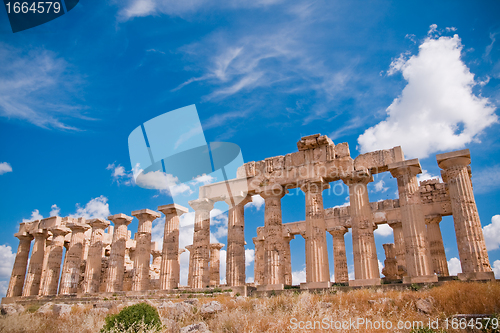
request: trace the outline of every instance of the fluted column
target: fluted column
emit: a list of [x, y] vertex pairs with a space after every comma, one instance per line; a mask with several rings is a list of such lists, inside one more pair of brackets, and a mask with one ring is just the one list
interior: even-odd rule
[[152, 259], [152, 264], [150, 265], [156, 269], [160, 270], [161, 266], [162, 256], [162, 251], [160, 250], [153, 250], [151, 251]]
[[449, 276], [448, 266], [441, 232], [439, 224], [443, 218], [439, 215], [434, 215], [432, 216], [426, 216], [427, 234], [429, 246], [429, 251], [431, 258], [432, 264], [432, 268], [433, 272], [439, 276]]
[[56, 295], [57, 293], [60, 275], [62, 259], [63, 255], [64, 240], [66, 235], [71, 232], [69, 228], [60, 225], [50, 228], [49, 230], [52, 234], [52, 245], [50, 248], [47, 261], [47, 264], [41, 289], [40, 294], [43, 295]]
[[158, 207], [158, 210], [162, 212], [165, 216], [164, 237], [163, 239], [162, 256], [160, 271], [160, 289], [164, 290], [177, 288], [179, 286], [180, 278], [179, 251], [179, 217], [183, 214], [189, 212], [188, 208], [175, 204], [170, 204]]
[[284, 259], [285, 255], [285, 246], [283, 236], [282, 222], [281, 199], [286, 193], [284, 188], [278, 185], [271, 187], [266, 187], [261, 189], [260, 196], [264, 198], [265, 203], [264, 247], [264, 277], [264, 285], [263, 289], [284, 289], [285, 263]]
[[346, 253], [345, 244], [345, 240], [344, 236], [348, 231], [346, 227], [341, 226], [337, 226], [328, 231], [332, 235], [333, 241], [333, 251], [334, 267], [334, 271], [335, 283], [345, 283], [349, 282], [348, 271], [348, 267]]
[[123, 280], [125, 268], [124, 266], [125, 262], [125, 258], [126, 242], [129, 237], [127, 227], [134, 218], [123, 214], [116, 214], [108, 217], [108, 220], [114, 223], [114, 230], [110, 253], [109, 264], [106, 272], [105, 281], [105, 291], [108, 292], [123, 291]]
[[367, 184], [373, 181], [373, 179], [369, 172], [365, 171], [356, 171], [349, 177], [343, 180], [349, 187], [350, 208], [351, 220], [354, 266], [355, 280], [350, 281], [350, 285], [356, 286], [361, 285], [375, 285], [381, 283], [374, 235], [374, 223], [369, 200]]
[[388, 221], [389, 226], [393, 229], [394, 244], [395, 248], [395, 252], [397, 263], [398, 273], [398, 278], [402, 278], [403, 276], [407, 275], [406, 264], [406, 251], [404, 242], [404, 238], [402, 228], [402, 222], [397, 220]]
[[447, 183], [451, 204], [454, 221], [457, 242], [462, 271], [458, 278], [465, 280], [493, 280], [494, 276], [490, 264], [480, 220], [473, 191], [470, 173], [470, 151], [467, 149], [443, 154], [436, 156], [438, 164], [442, 171], [443, 180]]
[[427, 252], [428, 245], [424, 214], [416, 175], [422, 172], [418, 159], [413, 159], [394, 163], [389, 165], [389, 170], [392, 176], [397, 178], [399, 196], [399, 200], [406, 255], [406, 265], [408, 276], [404, 277], [404, 281], [413, 283], [424, 282], [436, 282], [438, 277], [433, 274], [431, 267], [431, 261]]
[[290, 245], [290, 241], [295, 238], [293, 234], [289, 234], [286, 236], [284, 236], [284, 250], [285, 248], [284, 255], [284, 284], [287, 285], [292, 285], [292, 273], [291, 256]]
[[44, 255], [45, 257], [46, 239], [51, 235], [48, 231], [44, 229], [35, 229], [32, 233], [35, 239], [31, 257], [30, 256], [30, 261], [23, 291], [22, 296], [27, 296], [38, 295], [40, 288], [41, 280], [43, 269]]
[[139, 220], [138, 227], [138, 231], [135, 236], [136, 245], [136, 249], [134, 257], [134, 263], [132, 283], [132, 291], [140, 291], [149, 290], [150, 288], [149, 270], [151, 257], [151, 241], [152, 223], [155, 219], [161, 217], [160, 213], [147, 209], [141, 209], [143, 210], [133, 211], [131, 214]]
[[185, 245], [185, 249], [189, 251], [189, 259], [188, 276], [187, 284], [190, 288], [192, 286], [193, 268], [193, 246], [191, 245], [187, 245], [186, 247]]
[[63, 269], [59, 291], [59, 294], [68, 294], [77, 293], [78, 285], [81, 274], [81, 265], [83, 258], [85, 236], [85, 232], [91, 227], [85, 223], [71, 223], [66, 225], [71, 231], [71, 239], [69, 249], [66, 253], [65, 262]]
[[210, 268], [209, 266], [210, 274], [210, 280], [209, 285], [212, 287], [216, 287], [220, 285], [220, 250], [224, 245], [225, 244], [217, 243], [211, 243], [210, 246]]
[[19, 239], [19, 243], [9, 285], [7, 292], [6, 297], [17, 297], [22, 295], [23, 288], [25, 279], [29, 255], [30, 251], [31, 243], [34, 237], [27, 232], [20, 232], [13, 235]]
[[225, 202], [229, 205], [228, 216], [227, 249], [226, 256], [226, 281], [228, 286], [244, 286], [246, 278], [245, 269], [245, 254], [244, 215], [244, 206], [253, 199], [249, 196], [244, 198], [240, 197], [235, 201], [239, 202], [237, 205], [233, 206], [234, 198], [226, 198]]
[[82, 289], [83, 293], [98, 293], [100, 288], [103, 241], [104, 231], [110, 224], [110, 222], [102, 218], [98, 218], [90, 221], [89, 223], [92, 228], [92, 230], [87, 258], [83, 284]]
[[264, 231], [264, 227], [257, 227], [257, 237], [252, 238], [254, 245], [255, 250], [254, 269], [254, 281], [255, 285], [264, 285], [264, 256], [265, 252], [264, 235], [263, 237]]
[[209, 268], [209, 257], [210, 235], [210, 212], [213, 208], [214, 202], [208, 199], [198, 199], [189, 202], [189, 204], [195, 211], [195, 221], [193, 239], [193, 252], [191, 252], [193, 256], [192, 284], [190, 288], [205, 288], [210, 283]]
[[387, 244], [383, 244], [383, 246], [385, 253], [384, 268], [382, 269], [382, 273], [385, 277], [386, 280], [393, 280], [397, 279], [398, 270], [397, 266], [397, 262], [395, 250], [395, 245], [391, 243]]

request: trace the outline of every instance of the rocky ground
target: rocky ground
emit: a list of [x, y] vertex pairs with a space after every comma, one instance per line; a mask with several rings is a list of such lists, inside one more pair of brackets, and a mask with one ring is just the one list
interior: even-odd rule
[[[478, 323], [474, 316], [463, 316], [469, 313], [484, 316], [500, 313], [500, 282], [476, 283], [451, 282], [442, 286], [430, 288], [410, 288], [404, 291], [375, 289], [361, 289], [342, 292], [301, 293], [290, 291], [279, 295], [260, 298], [222, 295], [210, 297], [179, 299], [171, 301], [146, 300], [157, 308], [163, 323], [163, 332], [321, 332], [325, 331], [338, 332], [444, 332], [463, 332], [468, 328], [463, 324]], [[135, 302], [117, 303], [111, 300], [88, 304], [62, 304], [48, 303], [40, 307], [35, 306], [1, 305], [0, 332], [48, 332], [52, 333], [65, 332], [99, 332], [103, 326], [105, 315], [115, 313]], [[434, 330], [417, 330], [430, 325]], [[474, 331], [469, 324], [468, 331]]]

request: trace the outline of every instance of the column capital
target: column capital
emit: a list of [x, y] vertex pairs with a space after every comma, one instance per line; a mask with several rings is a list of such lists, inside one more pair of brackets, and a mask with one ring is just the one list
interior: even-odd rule
[[416, 175], [421, 173], [422, 171], [420, 163], [418, 159], [410, 159], [412, 160], [408, 160], [392, 163], [388, 165], [388, 168], [392, 176], [397, 178], [398, 177], [405, 175], [416, 176]]
[[348, 231], [348, 229], [346, 227], [342, 226], [335, 226], [335, 227], [327, 229], [327, 230], [333, 237], [337, 236], [341, 236], [343, 237]]
[[172, 204], [162, 205], [163, 206], [158, 206], [158, 210], [164, 214], [165, 215], [170, 214], [174, 214], [178, 216], [180, 216], [184, 214], [189, 212], [189, 209], [183, 206], [173, 203]]
[[92, 228], [93, 229], [103, 229], [107, 228], [110, 224], [110, 222], [102, 218], [97, 218], [89, 221], [88, 223]]
[[433, 224], [431, 223], [439, 224], [442, 220], [442, 216], [440, 215], [427, 215], [426, 217], [425, 215], [425, 220], [426, 224]]
[[14, 233], [14, 237], [18, 238], [20, 241], [25, 240], [29, 240], [29, 241], [33, 240], [34, 236], [27, 232], [20, 232], [15, 234]]
[[199, 199], [193, 200], [188, 202], [191, 207], [196, 211], [205, 211], [209, 212], [213, 209], [214, 205], [214, 201], [211, 200], [206, 198], [202, 198], [204, 199]]
[[273, 197], [277, 197], [282, 198], [289, 191], [279, 184], [273, 184], [269, 185], [263, 186], [256, 189], [256, 193], [260, 195], [264, 199]]
[[154, 258], [161, 256], [162, 256], [162, 250], [153, 250], [152, 249], [151, 254], [153, 257]]
[[161, 214], [155, 211], [148, 209], [143, 209], [141, 210], [132, 211], [131, 214], [131, 215], [136, 217], [137, 219], [142, 220], [147, 220], [151, 221], [161, 216]]
[[388, 225], [392, 228], [395, 229], [393, 228], [398, 228], [402, 227], [402, 222], [399, 220], [390, 220], [392, 221], [388, 221]]
[[243, 206], [250, 202], [252, 202], [252, 198], [250, 195], [237, 194], [231, 196], [233, 197], [227, 196], [224, 197], [224, 201], [228, 204], [231, 209], [234, 201], [235, 205], [243, 205]]
[[180, 255], [185, 252], [186, 252], [186, 249], [184, 248], [180, 248], [182, 249], [178, 249], [178, 255]]
[[119, 214], [111, 215], [106, 218], [111, 221], [116, 225], [129, 225], [133, 219], [133, 217], [128, 216], [125, 214], [121, 213]]
[[210, 249], [215, 249], [219, 250], [226, 245], [222, 244], [223, 243], [211, 243], [210, 245]]
[[30, 234], [36, 239], [37, 238], [45, 238], [45, 239], [52, 235], [47, 229], [35, 229], [31, 231], [30, 230]]
[[192, 248], [193, 250], [193, 245], [192, 244], [190, 245], [185, 246], [185, 249], [191, 252]]
[[368, 169], [364, 168], [361, 170], [356, 170], [342, 178], [342, 181], [348, 186], [354, 185], [360, 183], [365, 185], [371, 182], [373, 182], [373, 177]]
[[61, 235], [64, 236], [71, 232], [71, 230], [67, 227], [60, 225], [59, 225], [49, 228], [49, 231], [56, 237]]
[[324, 179], [322, 178], [318, 178], [320, 179], [299, 181], [299, 186], [301, 190], [305, 193], [311, 192], [312, 193], [321, 193], [323, 190], [331, 188], [328, 182], [324, 181]]
[[439, 167], [444, 170], [452, 167], [459, 166], [466, 166], [470, 165], [471, 161], [470, 153], [469, 149], [463, 149], [465, 150], [460, 150], [436, 155], [436, 159]]
[[90, 227], [91, 226], [87, 224], [77, 223], [69, 223], [65, 226], [68, 227], [70, 230], [71, 228], [72, 233], [79, 232], [83, 232], [87, 231]]

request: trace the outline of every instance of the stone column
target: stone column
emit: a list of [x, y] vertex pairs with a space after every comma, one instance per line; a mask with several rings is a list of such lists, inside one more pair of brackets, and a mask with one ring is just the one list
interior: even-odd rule
[[220, 284], [220, 249], [225, 246], [223, 245], [225, 244], [217, 243], [214, 243], [210, 244], [210, 265], [209, 269], [210, 271], [210, 280], [209, 285], [212, 287], [218, 287]]
[[257, 234], [258, 236], [252, 239], [254, 244], [255, 251], [254, 268], [254, 281], [255, 285], [264, 285], [264, 261], [265, 247], [263, 234], [264, 232], [263, 227], [257, 227]]
[[193, 239], [193, 245], [192, 260], [193, 266], [192, 275], [191, 288], [204, 288], [209, 285], [210, 280], [209, 271], [209, 257], [210, 235], [210, 212], [213, 208], [214, 202], [208, 199], [199, 199], [188, 202], [189, 204], [195, 211], [195, 221]]
[[389, 226], [393, 229], [393, 233], [395, 249], [396, 261], [397, 259], [398, 278], [402, 278], [403, 276], [407, 275], [406, 264], [406, 253], [403, 234], [401, 221], [394, 220], [392, 221], [388, 221]]
[[87, 256], [86, 265], [82, 290], [83, 293], [99, 293], [100, 288], [102, 257], [103, 241], [104, 231], [110, 224], [110, 222], [101, 218], [97, 218], [90, 221], [89, 223], [92, 228], [89, 250]]
[[287, 191], [279, 185], [262, 188], [259, 194], [265, 199], [265, 215], [264, 238], [264, 259], [263, 257], [264, 268], [263, 275], [264, 281], [263, 286], [259, 289], [263, 290], [284, 289], [285, 263], [285, 246], [283, 237], [281, 199]]
[[428, 255], [428, 251], [427, 234], [418, 183], [416, 175], [422, 172], [418, 159], [414, 159], [393, 163], [388, 166], [392, 176], [397, 178], [401, 216], [403, 222], [402, 227], [405, 245], [407, 270], [408, 276], [404, 277], [404, 282], [409, 283], [432, 282], [437, 282], [437, 276], [434, 275], [431, 269], [431, 261]]
[[46, 271], [42, 282], [41, 295], [56, 295], [58, 289], [63, 253], [64, 241], [67, 234], [71, 232], [69, 228], [61, 225], [50, 228], [49, 230], [52, 234], [52, 245], [49, 252], [47, 262]]
[[33, 236], [27, 232], [21, 232], [13, 235], [19, 239], [19, 243], [9, 285], [7, 292], [6, 297], [15, 297], [22, 296], [23, 289], [26, 273], [31, 244], [32, 239], [33, 241]]
[[183, 214], [189, 212], [188, 208], [175, 204], [171, 204], [158, 207], [158, 210], [162, 212], [165, 216], [164, 236], [163, 241], [161, 266], [160, 271], [160, 289], [165, 290], [179, 287], [180, 279], [179, 250], [179, 217]]
[[193, 271], [192, 273], [193, 265], [193, 247], [192, 245], [188, 245], [184, 247], [186, 248], [185, 249], [189, 251], [189, 260], [188, 275], [188, 279], [187, 283], [190, 288], [192, 285], [192, 281]]
[[284, 255], [284, 284], [289, 286], [292, 285], [292, 273], [291, 256], [290, 245], [290, 241], [295, 238], [293, 234], [289, 234], [285, 236], [284, 237], [284, 250], [285, 248]]
[[245, 198], [237, 198], [239, 203], [233, 207], [232, 204], [231, 198], [226, 198], [225, 202], [229, 205], [228, 216], [227, 250], [226, 255], [226, 281], [228, 286], [244, 286], [246, 281], [245, 266], [245, 249], [244, 220], [244, 205], [253, 200], [248, 196]]
[[32, 233], [35, 239], [33, 248], [26, 277], [25, 284], [23, 289], [22, 296], [29, 296], [38, 295], [40, 288], [44, 257], [45, 256], [46, 240], [50, 235], [48, 231], [44, 229], [35, 229]]
[[398, 279], [397, 278], [398, 270], [397, 266], [397, 262], [395, 250], [395, 245], [391, 243], [389, 244], [383, 244], [386, 259], [384, 261], [384, 268], [382, 269], [382, 273], [385, 277], [385, 279], [389, 281]]
[[162, 251], [160, 250], [153, 250], [151, 251], [152, 257], [152, 267], [157, 268], [159, 271], [161, 267], [162, 255]]
[[349, 282], [347, 261], [345, 245], [345, 240], [344, 236], [348, 231], [346, 227], [340, 226], [336, 226], [329, 230], [329, 232], [332, 236], [333, 240], [333, 247], [334, 269], [335, 283], [347, 283]]
[[495, 278], [491, 268], [486, 247], [483, 233], [473, 191], [470, 173], [470, 150], [463, 150], [440, 154], [436, 156], [439, 167], [444, 170], [442, 172], [443, 179], [447, 184], [450, 197], [455, 228], [457, 242], [462, 269], [462, 273], [457, 276], [463, 280], [494, 280]]
[[72, 294], [77, 293], [78, 285], [81, 274], [81, 265], [83, 258], [85, 236], [85, 232], [91, 227], [85, 223], [71, 223], [66, 225], [71, 231], [71, 239], [69, 249], [66, 253], [65, 262], [63, 269], [59, 291], [59, 294]]
[[128, 238], [128, 231], [127, 227], [134, 218], [123, 214], [116, 214], [108, 217], [108, 219], [114, 223], [114, 230], [110, 253], [109, 264], [106, 272], [105, 281], [106, 281], [105, 292], [123, 291], [123, 280], [125, 268], [125, 257], [126, 243]]
[[374, 180], [368, 171], [363, 171], [355, 171], [350, 177], [342, 180], [349, 186], [350, 209], [351, 219], [354, 266], [355, 280], [350, 281], [349, 285], [353, 286], [376, 285], [381, 283], [374, 235], [374, 223], [368, 193], [367, 184]]
[[429, 251], [431, 258], [432, 264], [432, 268], [433, 272], [439, 276], [449, 276], [448, 266], [441, 232], [439, 224], [443, 218], [439, 215], [434, 215], [432, 216], [426, 216], [427, 234], [429, 246]]
[[149, 290], [150, 284], [149, 271], [151, 256], [151, 243], [152, 221], [161, 216], [158, 212], [153, 211], [149, 209], [141, 209], [143, 210], [133, 211], [131, 214], [139, 220], [138, 227], [138, 231], [135, 236], [136, 246], [136, 250], [134, 256], [134, 265], [132, 283], [132, 291], [140, 291]]

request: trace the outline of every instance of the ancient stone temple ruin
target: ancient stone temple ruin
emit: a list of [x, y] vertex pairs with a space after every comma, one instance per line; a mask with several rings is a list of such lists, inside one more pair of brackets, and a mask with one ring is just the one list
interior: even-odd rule
[[[469, 149], [436, 155], [444, 183], [435, 178], [418, 183], [416, 175], [422, 172], [418, 159], [405, 160], [401, 147], [362, 154], [352, 159], [347, 143], [334, 144], [328, 137], [317, 134], [304, 137], [297, 144], [298, 152], [246, 163], [238, 169], [238, 178], [200, 187], [199, 198], [188, 203], [195, 212], [193, 243], [184, 249], [179, 249], [179, 217], [190, 210], [177, 204], [159, 206], [157, 211], [146, 209], [131, 212], [132, 217], [122, 213], [99, 219], [50, 217], [37, 221], [21, 223], [18, 232], [19, 245], [5, 301], [32, 296], [135, 292], [184, 288], [196, 289], [220, 286], [220, 250], [225, 244], [210, 244], [210, 212], [218, 200], [228, 204], [228, 231], [226, 249], [226, 279], [228, 287], [256, 286], [258, 290], [278, 290], [292, 284], [290, 241], [298, 234], [305, 239], [306, 265], [306, 282], [299, 286], [304, 289], [329, 288], [333, 283], [360, 286], [381, 284], [373, 230], [385, 223], [393, 229], [394, 244], [384, 244], [385, 255], [384, 280], [408, 283], [436, 282], [449, 274], [439, 223], [443, 216], [453, 215], [462, 273], [457, 276], [462, 280], [493, 280], [494, 276], [490, 265], [472, 187]], [[255, 248], [254, 283], [246, 284], [245, 265], [244, 206], [259, 194], [265, 201], [265, 218], [253, 241]], [[388, 171], [397, 180], [399, 199], [370, 202], [367, 187], [374, 175]], [[305, 193], [305, 220], [282, 224], [281, 198], [293, 189]], [[323, 195], [330, 195], [335, 181], [348, 185], [350, 205], [343, 207], [323, 208]], [[162, 214], [166, 217], [162, 248], [151, 240], [152, 222]], [[355, 279], [349, 280], [344, 237], [351, 228]], [[179, 254], [186, 250], [190, 251], [188, 286], [180, 286], [180, 271]], [[334, 281], [330, 281], [329, 255], [327, 245], [327, 234], [333, 238]], [[245, 184], [246, 192], [233, 192], [230, 198], [227, 194], [228, 185]], [[135, 217], [140, 222], [132, 240], [128, 226]]]

